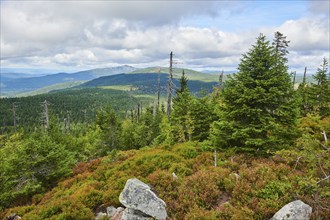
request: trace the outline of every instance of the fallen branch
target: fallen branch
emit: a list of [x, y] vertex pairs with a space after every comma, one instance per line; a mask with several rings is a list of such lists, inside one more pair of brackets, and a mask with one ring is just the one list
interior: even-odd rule
[[322, 167], [320, 162], [320, 158], [318, 158], [318, 162], [319, 166], [325, 177], [330, 176], [326, 174]]
[[214, 166], [217, 167], [217, 151], [215, 148], [214, 153]]
[[299, 156], [297, 159], [296, 164], [295, 162], [294, 170], [295, 170], [299, 162], [299, 160], [304, 156]]
[[326, 144], [328, 140], [327, 141], [327, 136], [325, 132], [326, 131], [321, 132], [321, 134], [323, 134], [325, 142]]
[[317, 184], [319, 184], [321, 182], [330, 178], [330, 175], [328, 175], [328, 176], [318, 181]]
[[326, 150], [330, 150], [330, 148], [327, 147], [319, 141], [319, 144]]

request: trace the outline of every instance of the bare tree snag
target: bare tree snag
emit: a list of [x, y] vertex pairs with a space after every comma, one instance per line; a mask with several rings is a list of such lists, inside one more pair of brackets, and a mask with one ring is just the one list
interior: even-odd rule
[[47, 129], [49, 128], [49, 114], [48, 110], [49, 102], [48, 104], [47, 100], [46, 100], [40, 104], [43, 106], [42, 121], [46, 130]]
[[15, 103], [12, 103], [13, 118], [14, 131], [16, 132], [17, 130], [17, 117], [16, 113], [17, 103], [13, 102]]
[[170, 63], [169, 74], [168, 87], [168, 91], [167, 108], [167, 114], [168, 118], [170, 118], [171, 110], [172, 94], [172, 84], [173, 74], [172, 70], [173, 62], [173, 53], [171, 50], [170, 57]]

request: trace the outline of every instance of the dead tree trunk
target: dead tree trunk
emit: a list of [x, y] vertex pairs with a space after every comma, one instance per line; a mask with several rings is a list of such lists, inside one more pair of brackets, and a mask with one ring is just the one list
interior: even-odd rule
[[68, 110], [67, 115], [67, 122], [68, 128], [68, 132], [70, 132], [70, 113]]
[[60, 118], [59, 114], [56, 115], [57, 119], [57, 125], [59, 129], [60, 127]]
[[293, 73], [292, 71], [293, 77], [293, 83], [292, 81], [293, 85], [293, 89], [294, 89], [296, 81], [296, 71], [294, 71]]
[[306, 94], [305, 95], [306, 91], [306, 81], [307, 67], [305, 67], [304, 72], [302, 85], [303, 97], [304, 97], [303, 101], [303, 105], [305, 110], [308, 108], [307, 101], [305, 98]]
[[156, 100], [154, 100], [153, 111], [153, 117], [156, 117], [157, 113], [157, 107]]
[[42, 119], [45, 129], [48, 129], [49, 127], [49, 115], [48, 108], [49, 104], [46, 99], [42, 104], [43, 108], [43, 119]]
[[17, 103], [14, 102], [12, 105], [13, 117], [14, 130], [16, 133], [17, 129], [17, 117], [16, 113]]
[[215, 147], [214, 154], [214, 166], [217, 167], [217, 151]]
[[62, 119], [64, 120], [63, 131], [65, 133], [66, 133], [67, 127], [67, 119], [66, 118]]
[[173, 52], [171, 52], [170, 55], [170, 63], [169, 74], [168, 87], [168, 91], [167, 108], [167, 114], [168, 118], [170, 118], [171, 110], [172, 94], [172, 84], [173, 74], [172, 70], [173, 60]]
[[130, 110], [131, 116], [131, 121], [133, 124], [134, 120], [134, 113], [133, 109]]
[[83, 110], [84, 116], [84, 120], [85, 124], [88, 124], [87, 111], [87, 109], [85, 109]]
[[303, 78], [303, 83], [302, 81], [304, 88], [306, 84], [306, 77], [307, 71], [307, 67], [305, 67]]
[[219, 86], [220, 90], [223, 89], [223, 82], [224, 72], [223, 69], [219, 77]]
[[139, 123], [140, 113], [140, 103], [138, 103], [137, 110], [137, 123]]
[[160, 74], [161, 68], [159, 68], [158, 73], [158, 82], [157, 97], [157, 108], [159, 108], [160, 102]]

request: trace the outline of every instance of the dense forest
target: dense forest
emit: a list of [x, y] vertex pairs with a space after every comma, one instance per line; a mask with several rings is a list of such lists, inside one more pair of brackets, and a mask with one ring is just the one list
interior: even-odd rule
[[[41, 124], [41, 119], [44, 108], [41, 102], [47, 101], [52, 116], [60, 123], [70, 115], [71, 122], [76, 123], [95, 121], [96, 111], [100, 108], [110, 105], [121, 118], [127, 116], [127, 111], [133, 111], [136, 115], [136, 109], [138, 104], [142, 105], [142, 109], [153, 104], [153, 100], [157, 97], [158, 90], [160, 95], [160, 102], [164, 101], [166, 95], [168, 76], [164, 73], [147, 73], [120, 74], [101, 77], [73, 87], [64, 89], [52, 90], [51, 92], [33, 96], [0, 99], [0, 103], [2, 107], [0, 111], [0, 127], [2, 133], [19, 128], [29, 129], [33, 129]], [[201, 80], [189, 80], [188, 86], [191, 93], [197, 96], [201, 96], [211, 92], [213, 88], [218, 83], [214, 81], [208, 82], [212, 76], [205, 79], [201, 78], [202, 74], [200, 72], [196, 78]], [[175, 88], [179, 88], [179, 79], [173, 78], [172, 83]]]
[[[2, 218], [14, 212], [26, 219], [93, 219], [97, 208], [103, 204], [119, 206], [118, 196], [128, 178], [138, 177], [150, 185], [167, 204], [170, 219], [268, 219], [281, 207], [294, 199], [300, 199], [313, 207], [312, 219], [330, 219], [329, 177], [330, 173], [330, 145], [328, 139], [330, 132], [330, 76], [328, 68], [328, 60], [324, 58], [311, 83], [303, 80], [296, 89], [289, 71], [287, 58], [289, 41], [281, 33], [276, 32], [272, 43], [261, 34], [247, 53], [243, 55], [237, 72], [215, 87], [212, 92], [196, 95], [191, 92], [188, 86], [189, 80], [183, 71], [174, 95], [170, 112], [165, 110], [165, 106], [152, 100], [142, 108], [139, 101], [125, 92], [92, 88], [92, 92], [82, 89], [29, 97], [28, 105], [22, 107], [21, 113], [17, 107], [17, 114], [24, 115], [27, 110], [33, 112], [30, 117], [18, 122], [19, 126], [15, 130], [12, 124], [13, 113], [1, 112], [5, 119], [0, 142], [0, 209]], [[51, 106], [49, 114], [49, 124], [34, 122], [40, 119], [41, 104], [46, 98], [49, 103], [61, 103], [55, 99], [68, 100], [61, 105]], [[1, 99], [1, 105], [11, 110], [14, 106], [13, 99]], [[72, 121], [68, 126], [68, 110], [70, 108]], [[178, 181], [171, 178], [173, 172], [178, 176]], [[25, 129], [24, 124], [34, 125], [32, 130], [30, 126]], [[20, 98], [14, 100], [20, 106]]]
[[69, 113], [72, 123], [88, 123], [96, 120], [95, 118], [97, 110], [110, 104], [116, 112], [121, 116], [125, 115], [125, 111], [130, 110], [136, 106], [139, 102], [146, 103], [151, 103], [151, 98], [145, 97], [136, 98], [131, 94], [121, 90], [94, 88], [85, 88], [83, 89], [66, 89], [59, 91], [32, 96], [15, 98], [2, 98], [0, 101], [1, 107], [0, 111], [1, 119], [1, 127], [2, 133], [14, 130], [14, 121], [16, 118], [16, 130], [21, 128], [25, 130], [32, 130], [42, 125], [42, 114], [44, 111], [44, 106], [42, 103], [46, 100], [49, 106], [48, 108], [50, 117], [58, 123], [62, 124], [64, 119], [67, 119]]

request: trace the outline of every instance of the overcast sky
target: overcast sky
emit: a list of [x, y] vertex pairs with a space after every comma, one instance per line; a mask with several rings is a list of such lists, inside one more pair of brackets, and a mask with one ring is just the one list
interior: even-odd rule
[[275, 31], [280, 31], [291, 41], [289, 49], [289, 65], [291, 71], [303, 72], [305, 65], [313, 72], [320, 64], [323, 57], [329, 58], [330, 48], [329, 0], [314, 1], [245, 1], [240, 1], [1, 1], [1, 68], [37, 68], [71, 72], [79, 70], [128, 64], [136, 67], [159, 66], [168, 66], [168, 59], [170, 51], [174, 52], [175, 58], [180, 62], [175, 66], [194, 69], [235, 70], [243, 54], [247, 52], [261, 32], [271, 41]]

